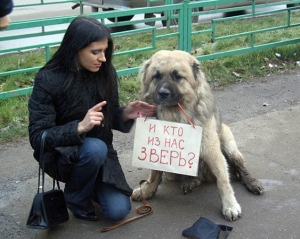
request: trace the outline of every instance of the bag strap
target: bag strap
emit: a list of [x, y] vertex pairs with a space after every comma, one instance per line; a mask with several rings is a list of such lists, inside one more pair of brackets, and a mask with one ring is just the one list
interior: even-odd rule
[[[45, 142], [46, 136], [48, 132], [46, 130], [42, 133], [41, 140], [40, 152], [39, 167], [38, 185], [38, 192], [39, 194], [41, 188], [42, 192], [43, 193], [44, 193], [45, 175], [45, 164], [44, 160]], [[53, 179], [53, 190], [55, 187], [55, 181], [56, 181], [58, 189], [60, 190], [59, 181], [54, 178]], [[57, 176], [57, 171], [55, 166], [55, 172]], [[40, 180], [42, 176], [42, 182], [41, 184]]]
[[[120, 223], [114, 225], [109, 227], [105, 227], [101, 229], [101, 232], [106, 232], [112, 230], [125, 224], [138, 219], [147, 215], [148, 215], [153, 212], [152, 208], [144, 198], [141, 194], [140, 198], [144, 205], [137, 208], [137, 215], [133, 217], [120, 222]], [[147, 180], [142, 180], [141, 182], [140, 180], [140, 185], [145, 182]]]
[[[46, 129], [42, 134], [41, 139], [40, 151], [39, 160], [39, 166], [38, 183], [38, 193], [40, 193], [40, 188], [42, 191], [43, 194], [44, 192], [44, 180], [45, 176], [44, 169], [44, 148], [45, 140], [47, 133]], [[42, 177], [42, 183], [41, 180], [41, 175]]]

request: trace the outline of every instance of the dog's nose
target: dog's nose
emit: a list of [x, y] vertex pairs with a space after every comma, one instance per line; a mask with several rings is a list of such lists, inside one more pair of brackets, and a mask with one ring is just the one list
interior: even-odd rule
[[162, 87], [158, 92], [159, 96], [162, 98], [167, 98], [170, 94], [171, 93], [169, 89]]

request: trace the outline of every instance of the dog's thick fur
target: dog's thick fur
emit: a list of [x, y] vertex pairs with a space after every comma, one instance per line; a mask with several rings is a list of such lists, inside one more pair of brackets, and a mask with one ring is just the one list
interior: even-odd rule
[[[241, 216], [241, 208], [236, 199], [229, 178], [229, 167], [232, 171], [240, 180], [246, 186], [248, 190], [255, 194], [261, 194], [264, 189], [260, 181], [252, 177], [244, 165], [244, 158], [238, 149], [235, 140], [229, 127], [222, 123], [219, 110], [215, 102], [212, 92], [199, 63], [195, 57], [183, 51], [176, 50], [172, 51], [162, 50], [153, 55], [149, 60], [145, 61], [140, 70], [140, 76], [142, 80], [142, 100], [152, 104], [157, 105], [156, 112], [156, 116], [158, 119], [189, 124], [187, 117], [183, 114], [178, 106], [178, 102], [182, 106], [193, 123], [202, 127], [203, 129], [198, 177], [193, 177], [166, 173], [168, 177], [173, 176], [173, 178], [179, 176], [182, 183], [182, 189], [185, 194], [201, 184], [204, 181], [216, 181], [222, 204], [222, 212], [225, 218], [231, 221], [236, 219]], [[152, 170], [146, 182], [139, 188], [134, 190], [132, 197], [133, 200], [140, 200], [141, 193], [146, 200], [155, 194], [162, 179], [163, 172]]]

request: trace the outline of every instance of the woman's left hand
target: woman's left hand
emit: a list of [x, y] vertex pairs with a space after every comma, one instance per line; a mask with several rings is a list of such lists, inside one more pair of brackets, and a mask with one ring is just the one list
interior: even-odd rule
[[145, 102], [136, 100], [138, 101], [131, 102], [123, 111], [123, 121], [125, 122], [131, 119], [136, 119], [137, 117], [144, 116], [151, 116], [155, 111], [155, 105], [151, 105]]

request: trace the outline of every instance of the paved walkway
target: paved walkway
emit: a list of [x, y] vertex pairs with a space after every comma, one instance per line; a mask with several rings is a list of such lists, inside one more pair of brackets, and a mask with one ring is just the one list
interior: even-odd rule
[[[102, 227], [112, 225], [109, 221], [102, 219], [96, 222], [87, 222], [75, 219], [72, 215], [67, 223], [50, 230], [39, 231], [25, 228], [25, 224], [36, 188], [37, 182], [37, 166], [32, 157], [32, 151], [28, 142], [27, 138], [0, 146], [0, 238], [7, 239], [14, 238], [50, 238], [91, 239], [96, 238], [149, 239], [175, 239], [184, 238], [180, 233], [186, 228], [192, 225], [200, 216], [205, 217], [218, 224], [232, 225], [233, 229], [228, 238], [233, 239], [294, 239], [299, 238], [300, 230], [299, 226], [300, 216], [300, 167], [299, 163], [300, 147], [300, 90], [299, 70], [289, 75], [277, 76], [273, 79], [259, 81], [255, 83], [247, 83], [229, 86], [220, 91], [215, 91], [215, 95], [234, 134], [240, 149], [247, 159], [246, 165], [253, 175], [262, 181], [266, 189], [264, 194], [259, 196], [253, 195], [246, 190], [244, 186], [237, 182], [233, 182], [233, 186], [237, 199], [242, 207], [242, 218], [234, 222], [228, 222], [222, 218], [220, 201], [215, 184], [205, 184], [190, 194], [184, 196], [176, 183], [164, 180], [160, 186], [156, 196], [149, 202], [154, 210], [153, 214], [106, 233], [99, 232]], [[129, 134], [115, 133], [115, 146], [118, 150], [125, 173], [131, 186], [136, 187], [139, 181], [148, 177], [148, 169], [140, 170], [131, 166], [133, 132]], [[135, 209], [142, 204], [133, 201], [131, 216], [135, 215]], [[258, 112], [258, 107], [251, 109], [258, 101], [262, 110]], [[266, 99], [270, 105], [268, 109], [262, 106]], [[275, 104], [276, 100], [286, 105]], [[286, 79], [280, 86], [278, 82]], [[230, 120], [229, 115], [233, 115]]]

